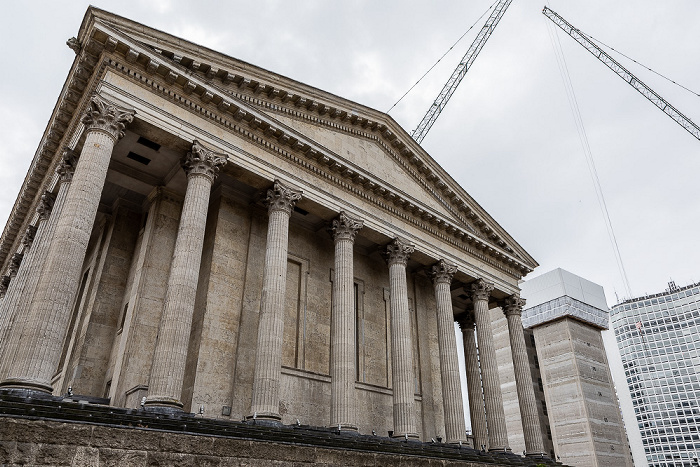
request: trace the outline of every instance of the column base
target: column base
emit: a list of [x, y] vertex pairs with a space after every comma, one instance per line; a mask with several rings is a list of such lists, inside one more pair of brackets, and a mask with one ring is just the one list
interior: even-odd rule
[[52, 395], [53, 391], [53, 387], [48, 383], [35, 380], [20, 378], [8, 378], [1, 382], [0, 383], [0, 389], [14, 389], [23, 390], [39, 394]]
[[143, 406], [150, 411], [154, 411], [168, 413], [179, 412], [183, 412], [183, 404], [179, 400], [165, 396], [147, 396]]
[[395, 431], [391, 436], [391, 438], [396, 439], [404, 439], [415, 440], [419, 440], [419, 435], [416, 433], [398, 433], [398, 435]]
[[526, 452], [525, 456], [527, 457], [536, 458], [549, 458], [548, 454], [547, 454], [544, 452]]

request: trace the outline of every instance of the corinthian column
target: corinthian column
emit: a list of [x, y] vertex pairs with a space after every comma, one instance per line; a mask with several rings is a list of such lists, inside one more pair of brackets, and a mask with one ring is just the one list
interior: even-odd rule
[[38, 225], [29, 244], [25, 235], [25, 248], [30, 248], [23, 265], [18, 272], [18, 277], [13, 287], [11, 296], [2, 305], [0, 315], [5, 317], [0, 328], [0, 382], [6, 377], [10, 363], [14, 360], [25, 325], [27, 319], [28, 309], [31, 304], [40, 276], [46, 262], [46, 257], [71, 184], [78, 157], [72, 149], [66, 148], [56, 171], [59, 176], [59, 188], [57, 196], [49, 192], [42, 194], [37, 210], [38, 218]]
[[530, 456], [541, 456], [545, 454], [541, 428], [537, 409], [531, 372], [525, 345], [523, 328], [521, 318], [522, 308], [526, 301], [515, 294], [505, 299], [503, 310], [507, 319], [512, 355], [514, 366], [516, 385], [522, 421], [526, 450], [526, 454]]
[[[10, 365], [14, 360], [26, 320], [27, 310], [31, 302], [49, 247], [57, 222], [58, 215], [64, 203], [73, 171], [69, 170], [67, 177], [61, 176], [58, 196], [48, 192], [42, 194], [37, 210], [38, 218], [38, 226], [29, 245], [25, 244], [25, 248], [29, 248], [25, 262], [18, 272], [17, 280], [13, 284], [10, 293], [2, 303], [0, 310], [0, 382], [6, 377]], [[65, 153], [64, 159], [58, 169], [66, 165]], [[52, 209], [55, 214], [51, 217]], [[25, 234], [25, 241], [29, 238]]]
[[150, 377], [149, 394], [145, 402], [146, 406], [170, 408], [178, 410], [182, 408], [181, 398], [185, 367], [197, 289], [211, 188], [220, 169], [226, 162], [225, 154], [216, 153], [194, 141], [192, 148], [181, 162], [187, 176], [187, 185], [170, 272]]
[[301, 197], [301, 192], [284, 186], [279, 181], [275, 181], [273, 188], [268, 190], [266, 201], [268, 207], [269, 219], [263, 278], [263, 286], [260, 312], [251, 408], [249, 418], [265, 419], [276, 421], [282, 420], [279, 411], [279, 390], [281, 370], [281, 353], [284, 329], [284, 302], [288, 255], [288, 238], [289, 222], [292, 208]]
[[393, 437], [403, 437], [418, 438], [415, 426], [414, 403], [413, 350], [408, 301], [406, 267], [410, 254], [414, 252], [415, 248], [401, 239], [397, 238], [387, 246], [385, 257], [389, 267], [390, 283], [390, 305], [391, 327], [392, 357], [393, 415], [394, 428]]
[[446, 443], [466, 442], [466, 436], [463, 403], [460, 379], [456, 339], [454, 327], [454, 318], [450, 288], [453, 276], [457, 271], [457, 267], [442, 260], [432, 267], [430, 274], [434, 285], [437, 309], [438, 339], [444, 412], [445, 416], [445, 427]]
[[498, 369], [488, 304], [490, 293], [494, 287], [490, 284], [480, 279], [471, 285], [472, 298], [474, 305], [474, 310], [484, 396], [489, 442], [489, 451], [504, 451], [509, 450], [507, 443], [507, 435], [504, 410], [498, 373]]
[[357, 430], [355, 405], [356, 353], [355, 320], [355, 303], [353, 261], [353, 245], [357, 231], [362, 228], [363, 222], [341, 212], [329, 228], [335, 243], [335, 275], [333, 283], [333, 297], [331, 326], [331, 404], [330, 427], [338, 427], [342, 430]]
[[98, 207], [114, 145], [122, 137], [125, 126], [133, 120], [134, 111], [120, 108], [95, 95], [91, 100], [82, 121], [85, 126], [86, 136], [70, 189], [67, 194], [64, 208], [61, 213], [28, 314], [22, 346], [9, 370], [8, 377], [0, 386], [21, 388], [51, 393], [53, 389], [50, 382], [60, 360], [62, 346], [70, 319], [71, 306], [74, 300], [85, 255]]
[[488, 449], [488, 436], [485, 409], [482, 386], [482, 381], [475, 337], [474, 318], [473, 313], [467, 312], [459, 322], [462, 331], [468, 393], [470, 416], [475, 449]]

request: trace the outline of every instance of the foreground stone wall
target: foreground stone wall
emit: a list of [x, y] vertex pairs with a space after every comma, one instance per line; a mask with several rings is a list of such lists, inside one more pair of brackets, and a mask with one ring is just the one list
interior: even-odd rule
[[348, 465], [373, 466], [448, 466], [479, 467], [499, 465], [525, 465], [516, 459], [508, 458], [501, 463], [491, 458], [485, 461], [470, 461], [466, 455], [460, 460], [411, 455], [371, 452], [296, 444], [189, 434], [182, 434], [139, 427], [121, 428], [98, 425], [0, 417], [0, 465], [69, 465], [77, 467], [90, 466], [253, 466]]

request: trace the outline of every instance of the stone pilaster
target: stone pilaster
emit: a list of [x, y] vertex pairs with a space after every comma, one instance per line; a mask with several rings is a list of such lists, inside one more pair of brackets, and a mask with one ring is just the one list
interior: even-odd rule
[[437, 310], [438, 332], [438, 339], [444, 412], [445, 416], [445, 427], [446, 443], [466, 442], [466, 436], [463, 403], [458, 360], [456, 338], [454, 327], [454, 317], [450, 285], [453, 277], [457, 270], [456, 266], [441, 260], [431, 268], [430, 275], [433, 281], [435, 292]]
[[278, 421], [282, 419], [279, 413], [279, 390], [281, 370], [281, 353], [284, 329], [284, 302], [288, 256], [289, 221], [292, 209], [296, 202], [301, 199], [302, 193], [275, 181], [273, 188], [268, 190], [266, 200], [269, 215], [265, 261], [256, 353], [251, 409], [248, 418], [263, 419]]
[[488, 305], [490, 294], [494, 287], [481, 279], [472, 284], [471, 293], [473, 302], [480, 362], [489, 440], [489, 451], [509, 451], [504, 410], [498, 372], [498, 366], [493, 338], [490, 315]]
[[526, 301], [515, 294], [505, 299], [503, 310], [507, 319], [515, 376], [516, 386], [522, 421], [526, 451], [526, 455], [537, 456], [545, 455], [544, 445], [542, 437], [542, 431], [538, 414], [531, 372], [527, 353], [525, 345], [524, 334], [521, 318], [522, 308]]
[[58, 215], [50, 216], [52, 212], [60, 213], [66, 197], [70, 182], [65, 183], [61, 180], [58, 195], [48, 192], [44, 192], [36, 209], [39, 216], [38, 225], [31, 237], [29, 230], [23, 240], [26, 249], [28, 243], [32, 246], [26, 253], [26, 257], [10, 289], [8, 295], [0, 307], [0, 382], [5, 378], [10, 364], [14, 359], [21, 337], [26, 319], [27, 311], [34, 295], [36, 287], [57, 222]]
[[145, 402], [147, 407], [164, 407], [178, 410], [182, 408], [181, 396], [192, 320], [196, 296], [211, 188], [220, 168], [226, 163], [226, 155], [216, 153], [195, 141], [191, 149], [181, 163], [188, 180], [171, 267], [151, 372], [149, 386], [149, 394]]
[[71, 305], [75, 296], [85, 255], [114, 146], [123, 133], [126, 124], [132, 122], [134, 111], [122, 109], [96, 96], [91, 99], [83, 120], [86, 134], [78, 164], [60, 216], [32, 302], [29, 308], [23, 336], [23, 342], [10, 366], [7, 377], [0, 385], [6, 387], [15, 387], [52, 393], [51, 379], [60, 360], [62, 346], [70, 319]]
[[355, 399], [356, 361], [356, 328], [353, 255], [353, 247], [356, 234], [363, 226], [363, 222], [341, 212], [329, 229], [335, 244], [335, 275], [333, 283], [333, 297], [331, 327], [331, 404], [330, 427], [337, 427], [341, 430], [357, 430]]
[[401, 437], [418, 438], [415, 423], [415, 414], [412, 332], [410, 325], [406, 269], [408, 259], [416, 248], [401, 239], [397, 238], [386, 247], [385, 258], [389, 267], [390, 283], [390, 301], [392, 360], [392, 373], [394, 437]]
[[475, 326], [473, 313], [468, 312], [460, 319], [459, 324], [462, 331], [468, 393], [470, 416], [475, 449], [479, 450], [484, 449], [488, 449], [488, 435], [481, 376], [475, 336]]

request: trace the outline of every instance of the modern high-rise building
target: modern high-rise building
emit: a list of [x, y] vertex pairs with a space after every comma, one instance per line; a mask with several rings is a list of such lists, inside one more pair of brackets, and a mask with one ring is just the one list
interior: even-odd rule
[[[551, 457], [576, 467], [633, 466], [632, 459], [601, 332], [608, 328], [608, 307], [602, 287], [562, 269], [557, 269], [521, 283], [522, 295], [527, 301], [521, 314], [544, 441]], [[517, 406], [519, 402], [513, 383], [514, 375], [507, 353], [507, 335], [498, 309], [493, 309], [492, 315], [504, 404], [507, 408]], [[506, 410], [509, 442], [513, 451], [520, 451], [522, 444], [521, 424], [515, 410]]]
[[647, 461], [650, 467], [697, 466], [700, 453], [700, 333], [700, 282], [680, 288], [671, 282], [664, 292], [623, 301], [612, 308], [612, 321], [634, 407], [634, 411], [641, 434]]

